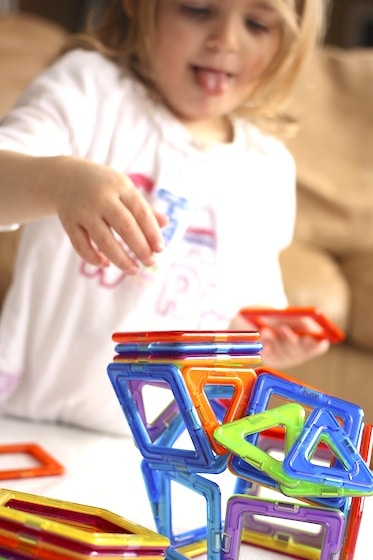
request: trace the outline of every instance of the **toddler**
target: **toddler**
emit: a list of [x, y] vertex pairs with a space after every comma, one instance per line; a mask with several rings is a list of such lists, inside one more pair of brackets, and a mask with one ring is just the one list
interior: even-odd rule
[[[292, 240], [295, 210], [295, 162], [273, 131], [282, 119], [286, 101], [303, 66], [320, 37], [326, 0], [110, 0], [98, 3], [84, 34], [73, 37], [60, 57], [30, 85], [0, 125], [0, 224], [4, 227], [24, 225], [13, 280], [0, 316], [0, 410], [5, 414], [38, 420], [70, 423], [92, 429], [120, 433], [126, 432], [126, 423], [105, 371], [115, 351], [111, 336], [116, 331], [151, 330], [191, 330], [243, 328], [236, 316], [241, 306], [286, 306], [278, 255]], [[327, 343], [296, 335], [286, 324], [277, 333], [263, 333], [263, 362], [281, 369], [326, 351]]]

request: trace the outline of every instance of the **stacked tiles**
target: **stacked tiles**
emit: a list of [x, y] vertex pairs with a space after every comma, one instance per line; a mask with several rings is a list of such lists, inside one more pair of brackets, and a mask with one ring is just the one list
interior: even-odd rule
[[[368, 466], [372, 450], [372, 427], [364, 425], [363, 412], [358, 406], [326, 394], [274, 370], [260, 367], [261, 336], [255, 332], [163, 331], [144, 333], [114, 333], [116, 355], [108, 368], [109, 377], [143, 459], [142, 470], [157, 530], [171, 541], [166, 556], [177, 559], [190, 558], [205, 552], [208, 560], [236, 560], [244, 544], [256, 545], [304, 558], [352, 560], [365, 496], [373, 494], [373, 476]], [[173, 531], [171, 485], [175, 482], [205, 497], [207, 506], [206, 525], [180, 534]], [[167, 390], [173, 397], [154, 419], [149, 419], [145, 392], [153, 387]], [[237, 478], [236, 487], [223, 512], [220, 487], [207, 476], [221, 473], [228, 468]], [[311, 534], [298, 528], [310, 523], [319, 530]], [[189, 436], [190, 448], [179, 444], [185, 431]], [[271, 499], [261, 496], [263, 489], [272, 491]]]
[[170, 542], [166, 537], [125, 519], [107, 510], [10, 490], [2, 489], [0, 493], [0, 558], [8, 560], [27, 560], [31, 559], [54, 560], [86, 560], [93, 557], [102, 560], [111, 560], [123, 558], [127, 560], [161, 560], [164, 556]]

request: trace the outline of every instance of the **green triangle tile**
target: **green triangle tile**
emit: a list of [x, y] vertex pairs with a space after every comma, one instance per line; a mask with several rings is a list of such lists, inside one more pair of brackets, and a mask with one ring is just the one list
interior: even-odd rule
[[214, 432], [214, 436], [218, 442], [232, 453], [240, 457], [256, 468], [262, 471], [279, 483], [287, 487], [295, 487], [299, 485], [299, 480], [286, 474], [283, 470], [282, 465], [282, 461], [276, 459], [246, 439], [253, 434], [258, 433], [277, 426], [283, 426], [285, 429], [285, 448], [289, 449], [298, 436], [303, 427], [305, 419], [305, 411], [303, 407], [296, 403], [289, 403], [257, 414], [248, 416], [233, 422], [220, 425]]

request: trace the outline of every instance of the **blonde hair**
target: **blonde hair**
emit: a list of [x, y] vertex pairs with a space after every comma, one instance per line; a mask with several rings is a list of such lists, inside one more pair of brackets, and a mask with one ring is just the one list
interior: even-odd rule
[[[315, 48], [323, 39], [326, 23], [329, 0], [270, 0], [282, 18], [282, 37], [280, 47], [269, 67], [261, 79], [258, 85], [244, 104], [235, 110], [236, 115], [247, 118], [271, 121], [281, 120], [287, 102], [297, 80]], [[89, 15], [84, 32], [73, 37], [66, 46], [64, 52], [73, 48], [82, 48], [98, 50], [105, 56], [128, 69], [156, 96], [157, 92], [152, 81], [150, 68], [148, 62], [152, 46], [152, 40], [155, 30], [155, 19], [158, 0], [128, 0], [128, 12], [123, 9], [123, 0], [109, 0], [105, 2], [98, 2]]]

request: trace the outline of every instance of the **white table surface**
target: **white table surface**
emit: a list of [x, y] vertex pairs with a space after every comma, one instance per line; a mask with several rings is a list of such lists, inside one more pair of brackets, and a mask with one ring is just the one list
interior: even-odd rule
[[[0, 480], [0, 487], [107, 509], [143, 526], [155, 530], [153, 519], [140, 468], [141, 455], [130, 438], [101, 434], [60, 425], [35, 423], [0, 417], [0, 445], [11, 443], [37, 443], [64, 465], [66, 471], [63, 475], [11, 480]], [[174, 530], [178, 530], [177, 524], [184, 525], [182, 531], [205, 525], [205, 501], [201, 498], [202, 507], [189, 506], [185, 500], [190, 499], [183, 495], [181, 499], [177, 499], [173, 507]], [[373, 511], [373, 497], [365, 498], [365, 507], [354, 560], [366, 560], [372, 541]], [[13, 457], [9, 454], [0, 456], [0, 470], [29, 465], [22, 456]], [[255, 548], [248, 558], [252, 560], [282, 560], [287, 557], [283, 555]], [[229, 495], [233, 482], [230, 473], [226, 472], [214, 479], [221, 486], [223, 494]], [[201, 518], [196, 519], [198, 509], [201, 513]]]

